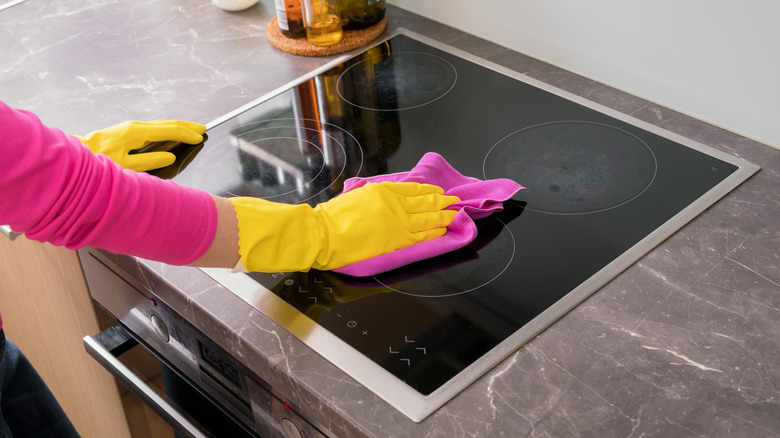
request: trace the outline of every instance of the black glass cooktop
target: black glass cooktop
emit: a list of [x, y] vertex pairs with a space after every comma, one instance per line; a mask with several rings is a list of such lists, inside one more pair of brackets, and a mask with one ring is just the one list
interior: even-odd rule
[[[248, 275], [316, 324], [425, 397], [434, 394], [478, 362], [483, 369], [466, 373], [473, 380], [624, 269], [701, 211], [682, 213], [693, 203], [704, 209], [729, 189], [712, 190], [737, 173], [741, 164], [712, 151], [588, 103], [453, 50], [402, 34], [383, 42], [214, 123], [204, 145], [182, 149], [178, 163], [160, 175], [225, 196], [255, 196], [279, 202], [317, 204], [341, 193], [346, 178], [409, 171], [426, 152], [437, 152], [464, 175], [485, 179], [510, 178], [528, 188], [504, 204], [504, 211], [477, 221], [479, 236], [471, 245], [451, 253], [369, 278], [356, 278], [329, 272], [254, 274]], [[499, 346], [503, 353], [488, 361], [483, 358]]]

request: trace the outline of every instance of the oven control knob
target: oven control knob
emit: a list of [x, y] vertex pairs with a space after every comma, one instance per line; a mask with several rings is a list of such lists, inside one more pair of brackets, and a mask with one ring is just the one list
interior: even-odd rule
[[295, 424], [291, 420], [287, 418], [283, 418], [281, 421], [282, 432], [283, 432], [285, 438], [303, 438], [299, 430]]
[[168, 342], [170, 338], [169, 333], [167, 327], [163, 321], [155, 314], [151, 314], [150, 318], [153, 328], [155, 332], [164, 342]]

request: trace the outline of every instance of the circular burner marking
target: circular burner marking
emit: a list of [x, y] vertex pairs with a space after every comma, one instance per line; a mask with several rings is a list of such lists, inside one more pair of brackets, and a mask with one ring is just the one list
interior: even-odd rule
[[[188, 178], [192, 180], [191, 185], [215, 192], [221, 191], [232, 196], [255, 196], [265, 199], [291, 203], [302, 203], [316, 197], [338, 182], [343, 182], [350, 158], [356, 165], [352, 176], [358, 175], [362, 167], [363, 155], [358, 141], [352, 134], [335, 125], [310, 119], [279, 118], [246, 123], [231, 127], [229, 132], [211, 136], [204, 150], [196, 150], [191, 153], [205, 154], [207, 159], [201, 159], [195, 169], [184, 170], [187, 164], [182, 164], [181, 182]], [[262, 190], [252, 186], [255, 179], [268, 186]], [[321, 130], [303, 125], [307, 123], [320, 124]], [[348, 152], [347, 148], [355, 149], [357, 154]], [[209, 187], [211, 181], [221, 187]], [[228, 184], [232, 189], [223, 189]]]
[[343, 100], [359, 108], [381, 111], [395, 111], [416, 108], [436, 101], [451, 91], [457, 81], [457, 71], [449, 61], [434, 55], [415, 52], [398, 52], [388, 57], [380, 56], [370, 58], [352, 65], [339, 76], [337, 90]]
[[615, 208], [631, 201], [643, 193], [653, 183], [657, 170], [657, 161], [650, 147], [638, 137], [622, 129], [610, 125], [585, 121], [557, 121], [534, 125], [514, 132], [501, 139], [488, 152], [483, 163], [483, 173], [486, 179], [499, 178], [513, 179], [527, 188], [518, 195], [526, 202], [528, 210], [551, 214], [568, 215], [595, 213]]
[[502, 275], [512, 262], [515, 252], [515, 241], [511, 230], [500, 220], [494, 216], [490, 216], [476, 221], [480, 231], [475, 241], [464, 248], [436, 257], [411, 264], [395, 272], [380, 274], [373, 277], [380, 284], [396, 292], [417, 297], [434, 298], [450, 297], [475, 291], [487, 285]]

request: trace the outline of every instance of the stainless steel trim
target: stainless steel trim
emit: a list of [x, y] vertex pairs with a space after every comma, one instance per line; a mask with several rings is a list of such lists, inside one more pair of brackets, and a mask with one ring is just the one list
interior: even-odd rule
[[86, 350], [105, 368], [155, 411], [181, 435], [192, 438], [208, 438], [197, 427], [167, 402], [112, 354], [96, 337], [85, 336], [83, 340]]
[[24, 233], [21, 233], [15, 232], [11, 230], [10, 226], [6, 225], [0, 225], [0, 232], [10, 239], [11, 241], [15, 240], [18, 236], [22, 235]]
[[[510, 356], [542, 331], [582, 302], [686, 224], [759, 170], [759, 166], [584, 98], [496, 64], [464, 51], [405, 29], [399, 29], [382, 38], [377, 44], [401, 34], [549, 92], [666, 138], [739, 167], [737, 171], [702, 196], [569, 293], [433, 393], [427, 396], [422, 395], [383, 369], [345, 342], [302, 314], [292, 306], [246, 275], [222, 269], [200, 269], [205, 273], [274, 321], [315, 351], [415, 422], [420, 422], [503, 360]], [[350, 55], [338, 59], [216, 120], [207, 126], [212, 127], [260, 103], [293, 86], [306, 81], [329, 68], [348, 59]]]
[[24, 2], [25, 0], [12, 0], [14, 1], [10, 1], [4, 4], [0, 4], [0, 11], [11, 7]]

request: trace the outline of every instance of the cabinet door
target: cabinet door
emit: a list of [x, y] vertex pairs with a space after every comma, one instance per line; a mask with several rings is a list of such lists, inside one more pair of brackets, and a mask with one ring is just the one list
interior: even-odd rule
[[4, 236], [0, 237], [0, 312], [6, 335], [24, 352], [50, 387], [76, 428], [84, 438], [101, 438], [106, 437], [129, 438], [130, 433], [115, 379], [89, 356], [83, 346], [82, 337], [100, 331], [76, 252], [29, 240], [21, 236], [12, 241]]

